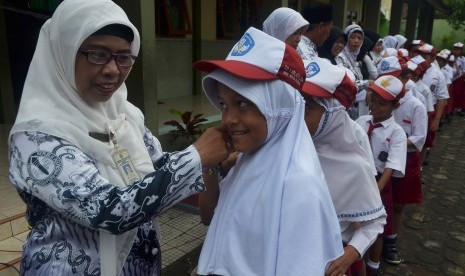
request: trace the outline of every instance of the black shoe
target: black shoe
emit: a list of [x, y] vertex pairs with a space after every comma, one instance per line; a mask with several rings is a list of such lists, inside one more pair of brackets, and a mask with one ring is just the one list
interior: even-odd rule
[[402, 260], [399, 255], [398, 251], [395, 244], [396, 240], [395, 238], [386, 238], [385, 236], [383, 243], [383, 253], [384, 259], [387, 263], [396, 265], [401, 264]]

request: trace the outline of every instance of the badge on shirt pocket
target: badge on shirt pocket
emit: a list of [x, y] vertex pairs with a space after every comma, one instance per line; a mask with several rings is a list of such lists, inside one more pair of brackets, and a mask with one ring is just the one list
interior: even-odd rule
[[383, 162], [386, 162], [388, 158], [388, 153], [385, 151], [381, 151], [378, 156], [378, 159]]

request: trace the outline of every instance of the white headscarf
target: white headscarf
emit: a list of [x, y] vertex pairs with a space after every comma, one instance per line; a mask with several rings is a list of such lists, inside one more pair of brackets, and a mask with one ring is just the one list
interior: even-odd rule
[[342, 105], [334, 99], [322, 99], [314, 97], [315, 102], [324, 107], [326, 111], [321, 118], [319, 126], [316, 132], [312, 137], [323, 169], [337, 214], [340, 221], [368, 221], [385, 215], [385, 211], [382, 204], [373, 168], [375, 166], [369, 161], [373, 161], [372, 153], [369, 146], [368, 137], [365, 137], [365, 144], [369, 147], [366, 150], [361, 146], [354, 132], [356, 124], [349, 116]]
[[[362, 80], [363, 76], [357, 62], [357, 55], [358, 55], [363, 44], [364, 31], [363, 30], [360, 26], [356, 24], [352, 24], [352, 25], [347, 26], [343, 33], [347, 36], [348, 41], [342, 51], [342, 53], [346, 56], [347, 60], [350, 64], [350, 68], [357, 77], [358, 80]], [[349, 39], [350, 35], [355, 32], [360, 32], [362, 35], [362, 42], [359, 47], [356, 51], [352, 51], [349, 47]]]
[[280, 80], [272, 81], [254, 81], [237, 78], [221, 70], [217, 70], [203, 78], [203, 85], [207, 95], [213, 104], [219, 109], [217, 86], [217, 81], [226, 85], [254, 103], [266, 118], [268, 132], [266, 140], [260, 149], [251, 154], [245, 153], [240, 156], [236, 164], [226, 177], [220, 184], [220, 193], [218, 203], [201, 252], [198, 269], [198, 274], [241, 275], [306, 275], [310, 272], [315, 275], [323, 275], [329, 262], [343, 253], [339, 227], [331, 200], [313, 143], [304, 121], [304, 102], [298, 91]]
[[398, 43], [397, 44], [397, 49], [399, 49], [403, 47], [407, 41], [407, 38], [402, 35], [398, 34], [394, 35], [394, 36]]
[[[89, 131], [108, 134], [111, 127], [114, 131], [117, 142], [128, 150], [141, 178], [154, 169], [143, 140], [144, 127], [142, 113], [126, 100], [127, 91], [124, 83], [107, 102], [89, 104], [78, 95], [75, 82], [75, 61], [78, 50], [85, 39], [102, 27], [112, 24], [120, 24], [130, 27], [135, 35], [131, 47], [131, 53], [137, 56], [140, 46], [139, 34], [122, 9], [110, 0], [67, 0], [61, 3], [51, 18], [42, 26], [35, 51], [24, 86], [18, 115], [10, 134], [26, 131], [39, 131], [66, 139], [86, 153], [96, 159], [100, 173], [118, 188], [126, 186], [111, 157], [114, 147], [111, 143], [104, 143], [89, 136]], [[117, 236], [100, 231], [100, 258], [102, 275], [117, 275], [122, 267], [132, 245], [137, 228]]]
[[310, 24], [308, 21], [304, 19], [300, 13], [290, 8], [282, 7], [274, 10], [263, 23], [263, 31], [268, 34], [284, 42], [290, 36], [299, 29]]
[[389, 35], [383, 38], [383, 47], [384, 49], [389, 48], [393, 48], [398, 49], [399, 47], [398, 48], [399, 41], [393, 36]]

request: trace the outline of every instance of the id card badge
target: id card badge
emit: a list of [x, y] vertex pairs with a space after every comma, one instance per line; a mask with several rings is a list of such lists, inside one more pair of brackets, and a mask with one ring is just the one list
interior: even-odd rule
[[141, 179], [134, 166], [128, 151], [124, 148], [120, 147], [119, 145], [115, 145], [115, 150], [113, 154], [112, 153], [112, 157], [117, 167], [127, 186], [141, 180]]

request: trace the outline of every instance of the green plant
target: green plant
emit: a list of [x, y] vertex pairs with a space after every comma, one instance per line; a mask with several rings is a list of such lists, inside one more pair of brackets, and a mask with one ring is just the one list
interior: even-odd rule
[[193, 116], [193, 111], [187, 111], [183, 112], [176, 109], [172, 109], [168, 111], [174, 115], [180, 118], [182, 121], [175, 120], [171, 120], [164, 122], [164, 126], [165, 125], [176, 127], [176, 129], [169, 131], [174, 135], [174, 139], [181, 137], [187, 138], [186, 139], [191, 142], [194, 142], [203, 131], [202, 127], [202, 123], [208, 120], [202, 116], [205, 115], [200, 113]]

